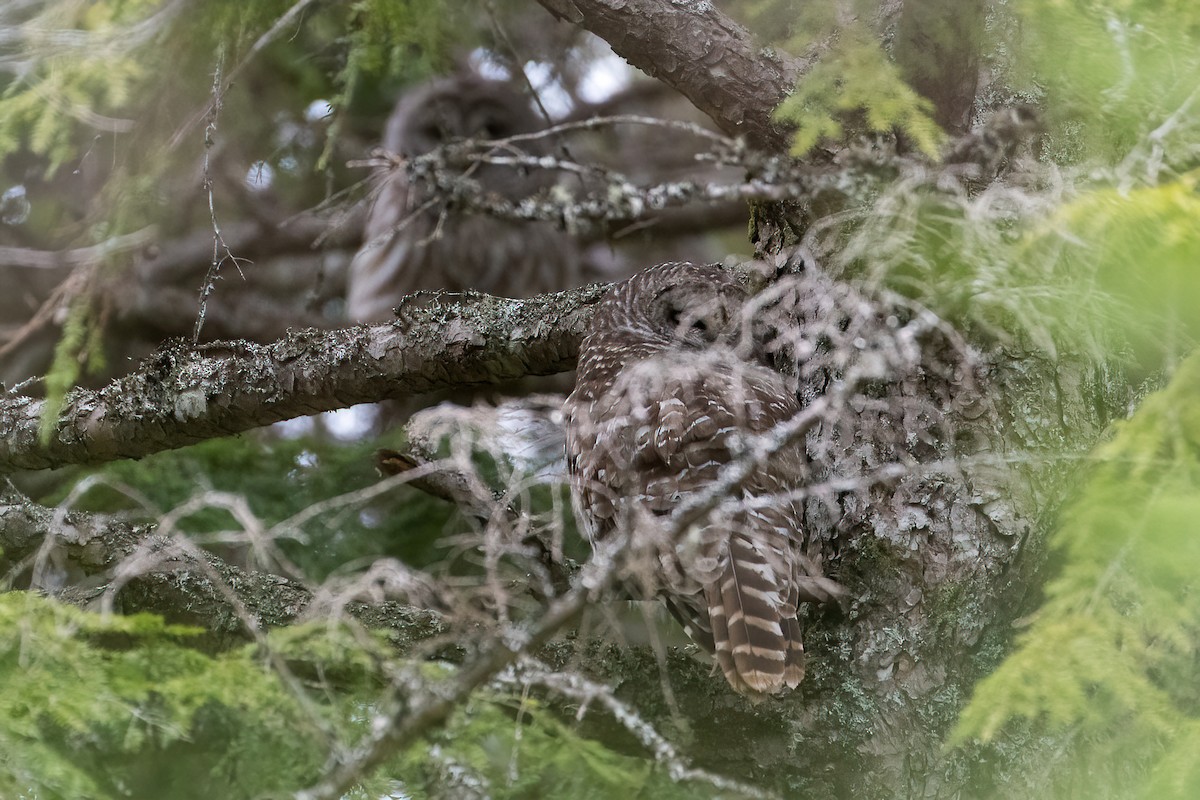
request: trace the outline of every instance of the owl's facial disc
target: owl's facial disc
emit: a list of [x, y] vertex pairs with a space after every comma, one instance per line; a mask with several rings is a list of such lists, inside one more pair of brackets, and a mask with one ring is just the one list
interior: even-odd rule
[[697, 291], [697, 287], [682, 285], [668, 288], [657, 298], [662, 317], [658, 322], [679, 341], [701, 349], [724, 338], [731, 328], [736, 312], [735, 299], [719, 292], [715, 294], [705, 291]]

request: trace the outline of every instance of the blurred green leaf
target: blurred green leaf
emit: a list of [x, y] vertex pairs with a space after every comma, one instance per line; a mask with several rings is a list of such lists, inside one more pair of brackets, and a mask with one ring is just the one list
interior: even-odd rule
[[[972, 737], [987, 741], [1021, 717], [1053, 729], [1072, 728], [1083, 743], [1073, 766], [1087, 763], [1089, 752], [1111, 753], [1128, 763], [1141, 763], [1150, 774], [1146, 797], [1190, 797], [1196, 780], [1194, 761], [1179, 756], [1194, 744], [1200, 713], [1194, 673], [1200, 650], [1200, 423], [1200, 355], [1188, 357], [1165, 389], [1147, 398], [1131, 419], [1119, 425], [1114, 438], [1096, 449], [1085, 480], [1061, 513], [1051, 543], [1061, 554], [1061, 570], [1046, 584], [1044, 601], [1012, 653], [994, 673], [980, 682], [951, 739], [958, 744]], [[1074, 777], [1086, 783], [1086, 770]]]

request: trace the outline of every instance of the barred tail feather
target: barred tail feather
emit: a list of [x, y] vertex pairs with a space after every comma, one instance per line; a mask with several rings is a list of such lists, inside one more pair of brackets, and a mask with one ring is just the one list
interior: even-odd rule
[[803, 651], [793, 605], [789, 610], [792, 616], [785, 618], [781, 613], [781, 589], [787, 586], [789, 576], [780, 574], [770, 562], [770, 553], [745, 537], [734, 535], [729, 544], [728, 564], [716, 582], [705, 588], [717, 660], [728, 681], [737, 690], [750, 695], [776, 694], [786, 688], [794, 688], [803, 676]]

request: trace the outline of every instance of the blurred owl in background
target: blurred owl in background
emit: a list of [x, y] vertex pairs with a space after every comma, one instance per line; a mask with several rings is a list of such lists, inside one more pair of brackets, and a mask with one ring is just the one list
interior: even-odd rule
[[[390, 170], [368, 215], [363, 245], [351, 264], [348, 281], [347, 316], [357, 322], [387, 321], [403, 296], [419, 290], [477, 291], [517, 298], [578, 286], [585, 281], [578, 250], [570, 238], [551, 223], [514, 221], [453, 208], [440, 201], [421, 209], [431, 199], [421, 187], [411, 184], [405, 169]], [[509, 83], [487, 79], [469, 72], [435, 80], [404, 95], [389, 118], [382, 147], [405, 158], [424, 155], [447, 143], [465, 139], [492, 140], [536, 131], [545, 127], [526, 98]], [[484, 191], [515, 202], [552, 186], [556, 176], [547, 170], [526, 170], [510, 166], [479, 164], [469, 169], [469, 175]], [[521, 151], [529, 155], [545, 155], [546, 142], [521, 142]], [[516, 146], [505, 146], [502, 155], [512, 155]]]

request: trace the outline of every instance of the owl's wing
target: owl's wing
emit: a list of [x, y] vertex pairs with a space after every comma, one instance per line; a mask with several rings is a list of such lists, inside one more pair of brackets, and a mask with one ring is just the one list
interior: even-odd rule
[[[804, 657], [798, 613], [799, 602], [814, 599], [808, 579], [820, 573], [806, 557], [801, 506], [787, 494], [804, 480], [806, 469], [802, 445], [796, 444], [784, 448], [750, 474], [737, 494], [744, 502], [716, 508], [701, 529], [688, 532], [676, 548], [682, 568], [695, 580], [691, 591], [677, 592], [671, 606], [697, 641], [710, 649], [731, 684], [752, 697], [796, 687], [804, 676]], [[662, 414], [657, 439], [640, 453], [650, 452], [679, 477], [679, 490], [700, 491], [718, 477], [722, 468], [742, 454], [746, 438], [764, 434], [799, 411], [798, 404], [778, 374], [738, 361], [722, 363], [690, 374], [686, 383], [677, 387], [687, 409], [683, 414], [668, 399], [657, 404]]]
[[398, 230], [414, 210], [410, 208], [412, 196], [403, 170], [382, 175], [382, 182], [369, 210], [364, 232], [364, 239], [349, 268], [347, 299], [347, 316], [356, 322], [378, 322], [393, 319], [392, 311], [402, 297], [410, 292], [410, 282], [405, 276], [412, 255], [413, 243], [428, 233], [428, 224], [413, 224], [424, 221], [408, 220], [406, 230]]
[[731, 419], [716, 397], [696, 392], [703, 388], [692, 371], [648, 369], [635, 370], [600, 395], [570, 404], [567, 412], [568, 464], [581, 504], [581, 516], [591, 524], [591, 535], [602, 538], [614, 529], [621, 513], [632, 505], [655, 516], [668, 515], [685, 493], [694, 489], [698, 481], [711, 480], [728, 459], [728, 435], [732, 431]]

